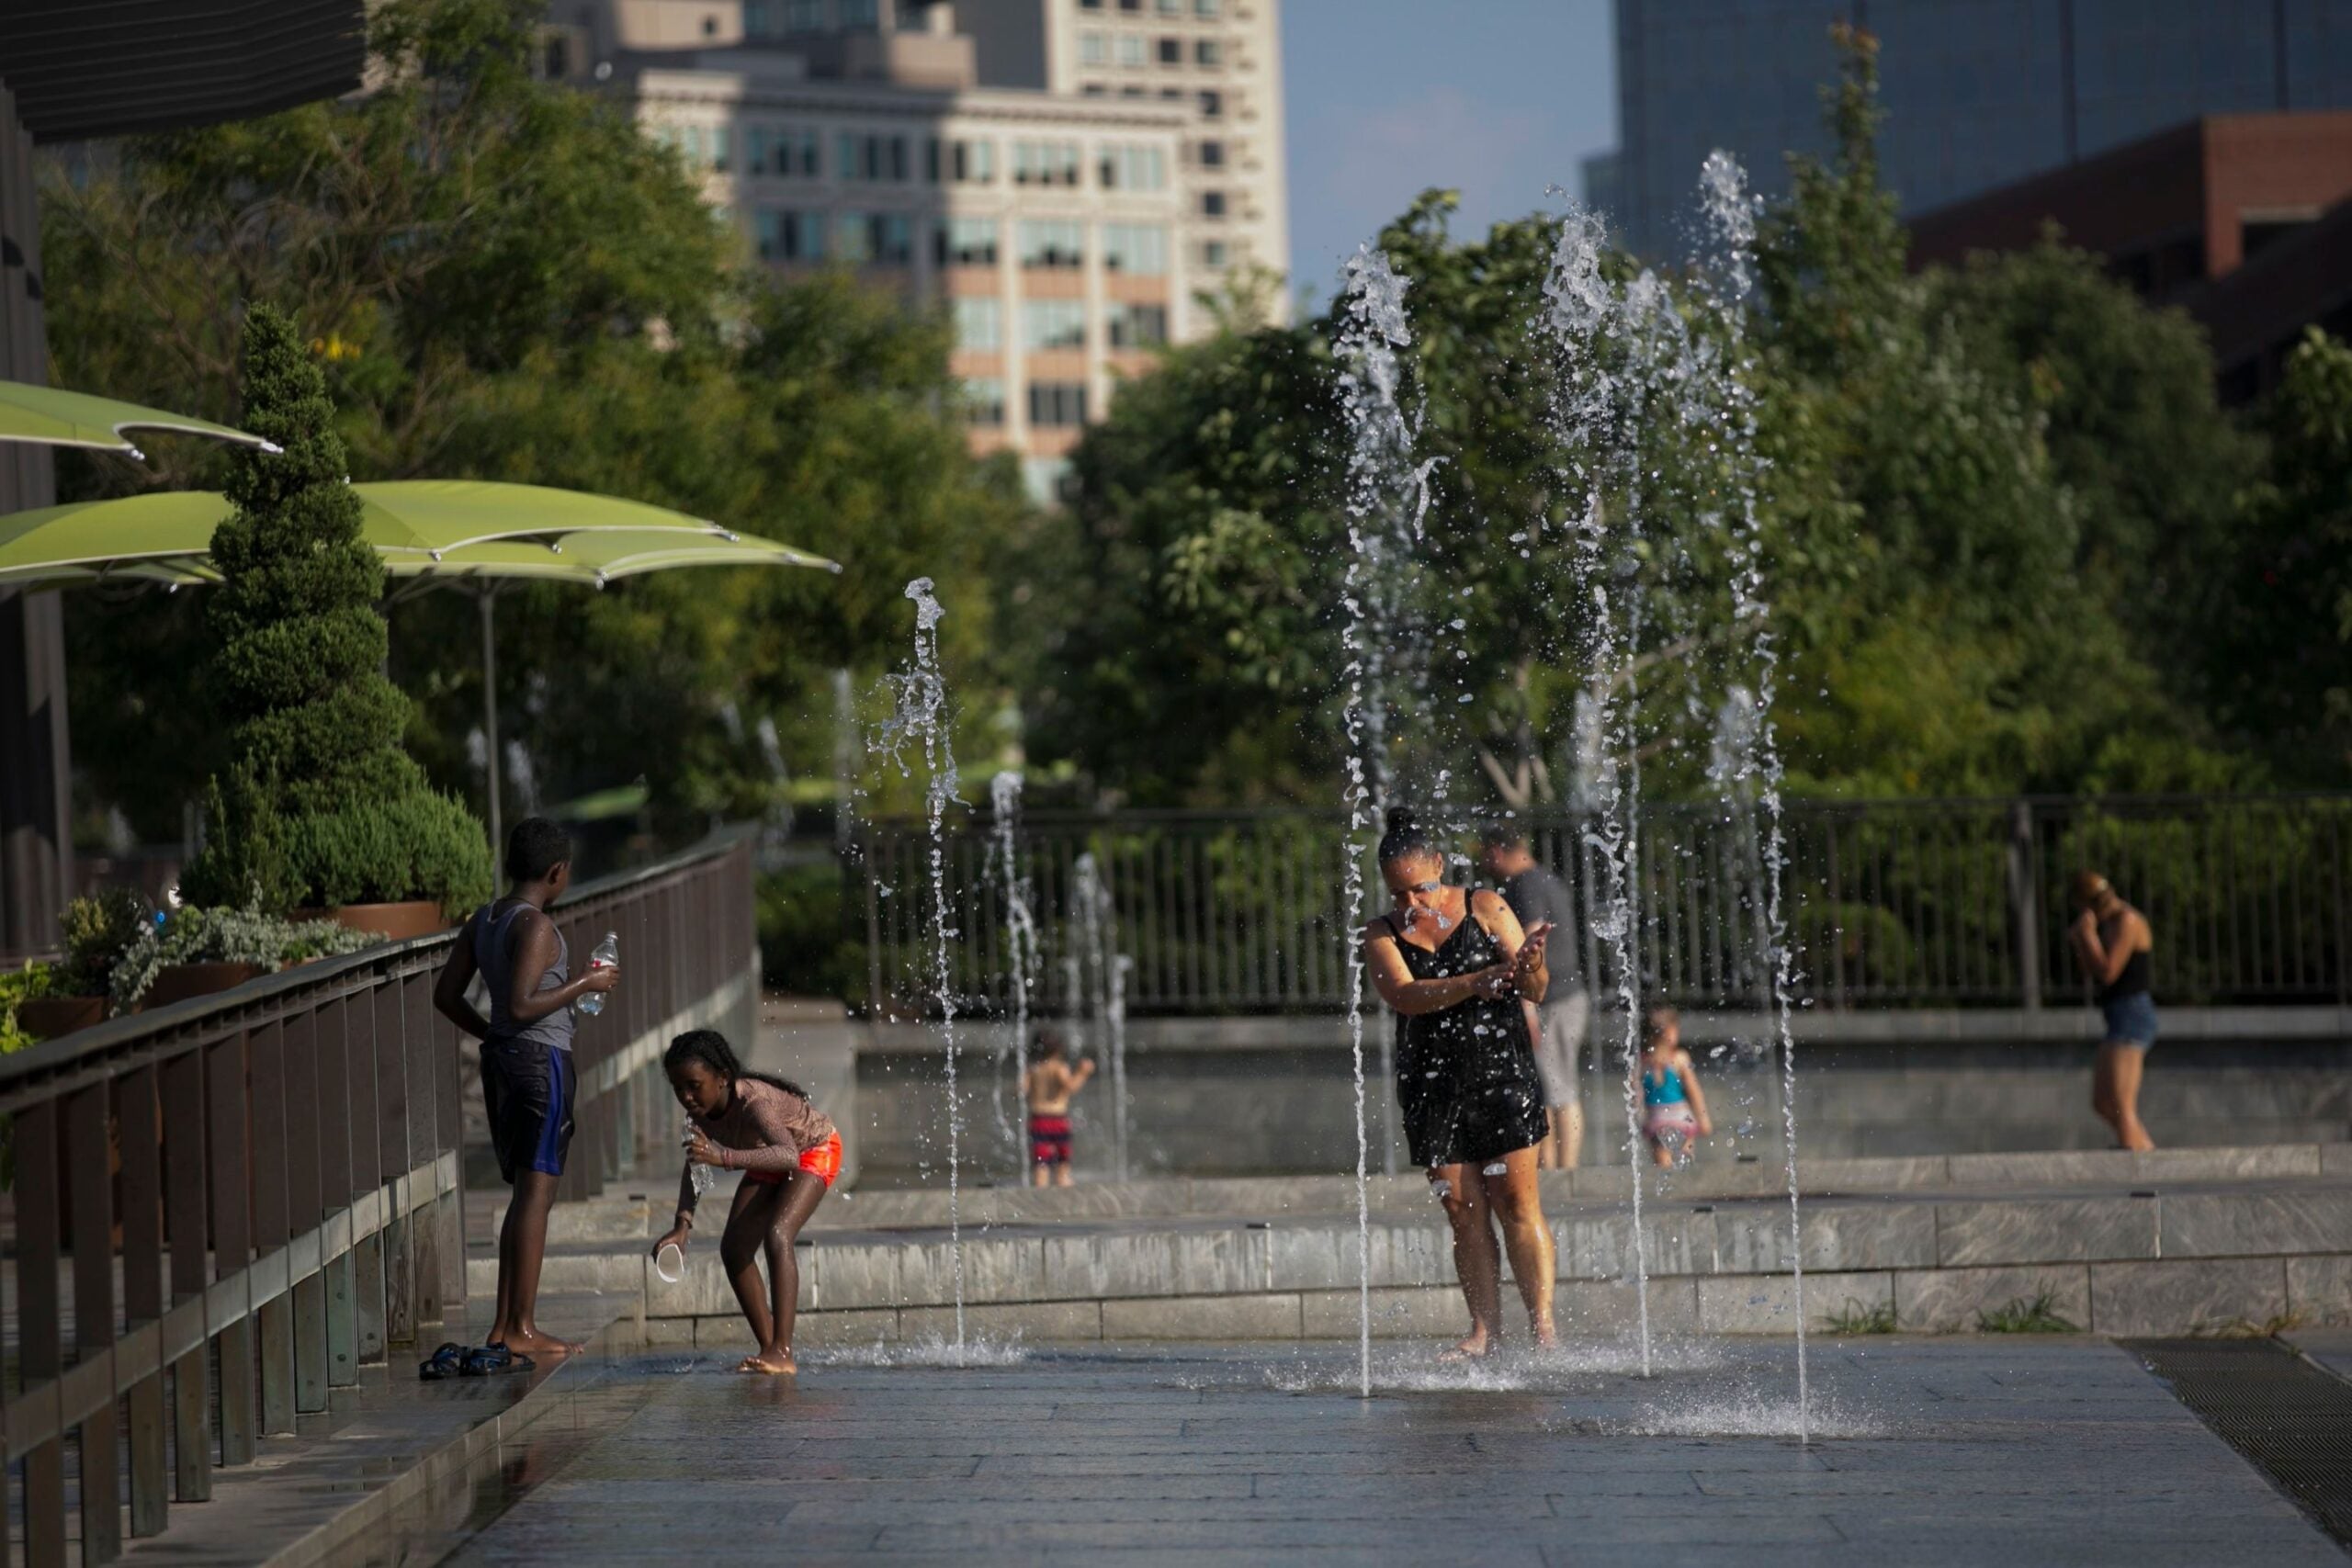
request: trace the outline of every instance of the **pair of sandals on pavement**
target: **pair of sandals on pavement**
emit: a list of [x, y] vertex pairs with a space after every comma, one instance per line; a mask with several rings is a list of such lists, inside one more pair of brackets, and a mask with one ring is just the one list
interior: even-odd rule
[[442, 1381], [451, 1377], [486, 1377], [529, 1371], [537, 1365], [530, 1355], [515, 1352], [501, 1342], [470, 1348], [451, 1342], [443, 1344], [420, 1365], [419, 1373], [421, 1381]]

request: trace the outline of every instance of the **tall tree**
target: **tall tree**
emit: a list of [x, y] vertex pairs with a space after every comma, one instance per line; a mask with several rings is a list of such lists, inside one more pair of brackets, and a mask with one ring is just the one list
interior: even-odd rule
[[408, 703], [380, 672], [388, 638], [378, 606], [384, 569], [361, 535], [361, 503], [350, 486], [323, 380], [285, 314], [259, 304], [248, 315], [243, 360], [243, 425], [283, 448], [277, 456], [241, 448], [232, 459], [231, 515], [216, 531], [212, 556], [224, 579], [207, 606], [217, 646], [209, 668], [218, 703], [234, 722], [228, 739], [235, 759], [227, 782], [214, 781], [209, 840], [186, 878], [188, 895], [199, 904], [260, 907], [277, 914], [299, 906], [431, 899], [454, 912], [489, 891], [489, 853], [479, 825], [454, 803], [434, 793], [401, 745]]

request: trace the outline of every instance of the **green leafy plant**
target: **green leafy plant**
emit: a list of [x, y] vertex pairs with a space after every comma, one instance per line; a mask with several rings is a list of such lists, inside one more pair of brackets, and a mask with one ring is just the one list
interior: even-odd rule
[[212, 836], [185, 880], [198, 903], [284, 911], [296, 907], [429, 898], [453, 913], [488, 895], [488, 849], [480, 828], [459, 804], [434, 791], [401, 745], [410, 705], [382, 672], [389, 634], [378, 604], [384, 569], [361, 533], [361, 503], [348, 483], [346, 459], [322, 374], [285, 313], [256, 304], [247, 320], [242, 362], [248, 428], [279, 444], [282, 455], [244, 454], [233, 460], [228, 491], [233, 511], [215, 533], [211, 551], [224, 580], [210, 603], [213, 682], [233, 723], [232, 768], [209, 791]]
[[1840, 1336], [1887, 1335], [1897, 1331], [1895, 1308], [1891, 1302], [1868, 1306], [1849, 1296], [1842, 1308], [1826, 1318], [1825, 1323], [1831, 1333]]
[[18, 1003], [57, 994], [57, 971], [54, 965], [28, 962], [22, 969], [0, 973], [0, 1055], [15, 1052], [38, 1043], [17, 1025], [16, 1012]]
[[2017, 1297], [2000, 1307], [1978, 1312], [1978, 1332], [2010, 1334], [2049, 1334], [2079, 1332], [2079, 1326], [2055, 1311], [2056, 1291], [2044, 1287], [2031, 1298]]
[[53, 977], [54, 994], [68, 996], [98, 996], [107, 994], [111, 972], [124, 952], [153, 921], [153, 912], [146, 899], [133, 889], [117, 887], [72, 900], [63, 913], [61, 923], [65, 961]]
[[190, 908], [178, 911], [161, 926], [149, 926], [115, 964], [109, 993], [110, 1012], [119, 1014], [131, 1010], [165, 967], [199, 963], [242, 963], [273, 969], [306, 959], [356, 952], [382, 942], [380, 937], [324, 920], [296, 921], [253, 909]]

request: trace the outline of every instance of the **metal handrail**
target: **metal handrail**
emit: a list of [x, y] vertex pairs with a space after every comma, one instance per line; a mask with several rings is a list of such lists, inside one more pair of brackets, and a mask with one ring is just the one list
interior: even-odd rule
[[[27, 1562], [44, 1568], [67, 1558], [65, 1444], [77, 1449], [84, 1562], [119, 1554], [118, 1415], [127, 1412], [130, 1535], [161, 1532], [170, 1504], [209, 1497], [214, 1450], [231, 1466], [252, 1461], [259, 1435], [293, 1430], [298, 1415], [326, 1409], [328, 1393], [464, 1303], [461, 1038], [433, 1007], [433, 982], [456, 933], [440, 933], [300, 966], [226, 991], [103, 1024], [0, 1061], [0, 1109], [9, 1111], [15, 1169], [17, 1369], [0, 1393], [5, 1461], [21, 1467]], [[729, 831], [664, 862], [583, 885], [552, 913], [575, 953], [609, 927], [622, 932], [628, 980], [576, 1035], [576, 1135], [560, 1195], [585, 1198], [665, 1139], [667, 1100], [649, 1080], [669, 1032], [700, 1023], [748, 1021], [757, 995], [750, 835]]]
[[[2155, 924], [2159, 998], [2188, 1003], [2346, 1003], [2352, 996], [2352, 794], [2304, 792], [2275, 795], [1788, 801], [1783, 903], [1803, 1002], [1813, 1007], [2039, 1007], [2078, 996], [2081, 981], [2067, 948], [2065, 880], [2077, 863], [2096, 861]], [[1029, 990], [1035, 1007], [1065, 1012], [1099, 1004], [1103, 981], [1089, 962], [1074, 996], [1065, 961], [1087, 949], [1070, 899], [1077, 854], [1093, 852], [1112, 893], [1120, 949], [1135, 962], [1125, 1004], [1134, 1014], [1189, 1015], [1329, 1010], [1344, 1006], [1349, 859], [1365, 849], [1337, 810], [1283, 807], [1243, 811], [1038, 811], [1019, 820], [1018, 848], [1050, 959]], [[1767, 978], [1753, 802], [1653, 802], [1643, 810], [1637, 989], [1687, 1007], [1736, 1010], [1761, 1005]], [[929, 907], [929, 851], [917, 823], [891, 820], [864, 824], [848, 891], [868, 944], [867, 1008], [901, 1016], [928, 1011], [934, 983], [921, 913]], [[950, 954], [959, 1011], [995, 1011], [1006, 1002], [1002, 890], [993, 886], [992, 818], [978, 813], [958, 824], [946, 847], [951, 910], [961, 939]], [[1616, 987], [1613, 953], [1594, 936], [1606, 878], [1585, 817], [1555, 811], [1520, 818], [1540, 854], [1569, 884], [1580, 918], [1554, 948], [1604, 991]]]

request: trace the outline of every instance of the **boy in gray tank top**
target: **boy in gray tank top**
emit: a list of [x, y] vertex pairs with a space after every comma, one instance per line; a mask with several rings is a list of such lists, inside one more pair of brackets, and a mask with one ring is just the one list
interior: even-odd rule
[[[514, 1190], [501, 1231], [495, 1315], [486, 1343], [511, 1352], [496, 1371], [525, 1356], [560, 1356], [579, 1348], [541, 1333], [534, 1316], [548, 1219], [573, 1130], [572, 1003], [582, 994], [610, 991], [617, 982], [618, 967], [593, 968], [576, 978], [570, 976], [568, 945], [547, 909], [570, 887], [571, 850], [567, 833], [550, 820], [533, 817], [515, 825], [505, 850], [509, 894], [482, 907], [469, 919], [437, 980], [435, 998], [437, 1010], [479, 1041], [485, 1109], [502, 1175]], [[484, 982], [491, 1015], [485, 1019], [466, 998], [477, 973]]]

